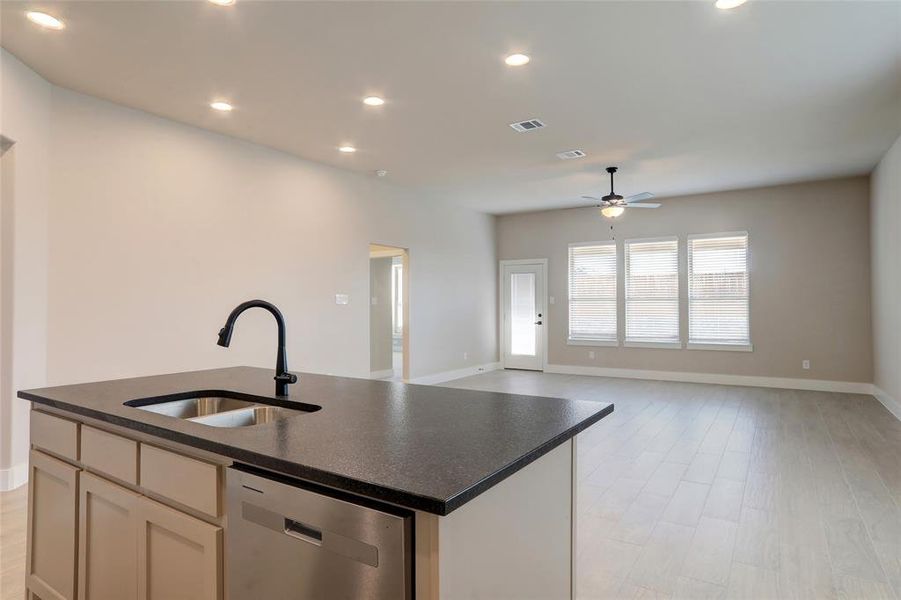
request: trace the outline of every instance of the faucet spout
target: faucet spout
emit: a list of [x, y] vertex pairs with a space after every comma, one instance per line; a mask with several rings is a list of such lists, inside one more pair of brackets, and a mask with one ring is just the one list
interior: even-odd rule
[[238, 305], [229, 315], [224, 326], [219, 331], [217, 345], [224, 347], [229, 347], [237, 318], [246, 310], [252, 308], [262, 308], [270, 312], [276, 320], [278, 332], [278, 344], [276, 362], [276, 374], [274, 378], [276, 383], [276, 396], [288, 396], [287, 386], [297, 382], [297, 376], [288, 372], [285, 343], [286, 331], [284, 317], [277, 307], [271, 303], [260, 299], [245, 301]]

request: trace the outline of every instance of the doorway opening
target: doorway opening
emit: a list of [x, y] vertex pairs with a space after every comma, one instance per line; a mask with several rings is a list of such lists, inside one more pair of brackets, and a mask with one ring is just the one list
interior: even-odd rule
[[406, 248], [373, 243], [369, 247], [370, 265], [370, 378], [400, 381], [409, 380], [409, 255]]
[[502, 362], [504, 369], [516, 369], [544, 371], [547, 353], [547, 259], [527, 259], [525, 260], [500, 260], [500, 317], [502, 325], [501, 348]]

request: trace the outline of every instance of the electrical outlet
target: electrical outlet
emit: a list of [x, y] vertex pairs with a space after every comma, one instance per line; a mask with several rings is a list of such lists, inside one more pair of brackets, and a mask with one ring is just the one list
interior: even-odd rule
[[595, 351], [588, 351], [588, 355], [589, 359], [595, 359]]
[[335, 300], [336, 304], [341, 305], [347, 305], [349, 302], [349, 296], [346, 294], [336, 294], [335, 296]]
[[549, 299], [549, 304], [554, 305], [555, 303], [555, 298], [554, 296], [550, 296]]
[[806, 359], [802, 360], [802, 369], [807, 370], [811, 369], [810, 368], [810, 360]]
[[463, 352], [463, 360], [468, 360], [468, 352]]

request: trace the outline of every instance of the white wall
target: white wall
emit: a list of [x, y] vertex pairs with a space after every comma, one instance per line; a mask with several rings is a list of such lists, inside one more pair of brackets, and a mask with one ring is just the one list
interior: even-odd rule
[[3, 252], [0, 278], [3, 312], [1, 337], [4, 350], [0, 367], [0, 490], [25, 482], [28, 440], [28, 404], [15, 398], [15, 390], [44, 385], [46, 381], [47, 299], [47, 236], [49, 157], [51, 118], [51, 85], [4, 50], [0, 50], [0, 134], [16, 142], [3, 160], [12, 159], [15, 167], [11, 185], [3, 185]]
[[881, 161], [872, 176], [871, 225], [873, 324], [874, 346], [874, 383], [877, 388], [877, 396], [888, 405], [894, 407], [895, 414], [901, 419], [901, 138], [899, 138]]
[[[410, 249], [411, 377], [496, 361], [495, 288], [496, 274], [493, 217], [448, 207], [433, 198], [416, 197], [381, 180], [307, 162], [279, 152], [153, 116], [58, 88], [53, 89], [52, 185], [50, 218], [48, 366], [51, 383], [63, 383], [240, 364], [274, 366], [275, 328], [267, 313], [247, 314], [239, 321], [230, 350], [217, 347], [214, 338], [231, 307], [256, 296], [277, 303], [288, 320], [288, 356], [291, 369], [366, 377], [369, 373], [369, 242], [380, 242]], [[350, 305], [335, 305], [335, 293], [350, 294]]]

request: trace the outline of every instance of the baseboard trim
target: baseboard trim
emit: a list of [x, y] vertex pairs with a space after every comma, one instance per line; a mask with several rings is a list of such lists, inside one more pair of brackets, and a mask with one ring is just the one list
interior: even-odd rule
[[645, 370], [641, 369], [627, 369], [566, 365], [558, 365], [548, 364], [545, 369], [546, 373], [601, 376], [606, 377], [712, 384], [804, 390], [864, 394], [873, 394], [873, 384], [866, 382], [849, 382], [825, 380], [733, 375], [723, 374]]
[[27, 481], [28, 471], [28, 467], [27, 463], [22, 463], [6, 469], [0, 469], [0, 492], [10, 491], [24, 485]]
[[498, 362], [493, 363], [487, 363], [450, 371], [436, 373], [411, 379], [409, 383], [431, 385], [441, 383], [486, 372], [500, 369], [502, 365]]
[[370, 372], [370, 379], [380, 379], [389, 378], [394, 376], [394, 369], [386, 369], [388, 370], [374, 371]]
[[890, 412], [901, 422], [901, 402], [891, 396], [874, 384], [872, 395]]

